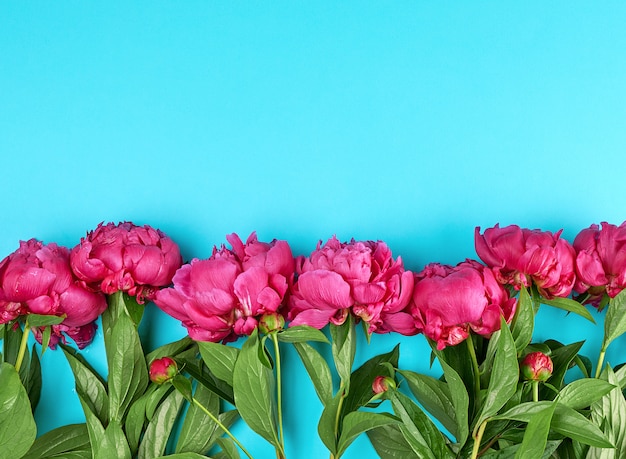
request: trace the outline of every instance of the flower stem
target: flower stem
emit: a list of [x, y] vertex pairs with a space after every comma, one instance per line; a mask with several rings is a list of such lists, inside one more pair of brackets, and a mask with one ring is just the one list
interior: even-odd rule
[[194, 397], [192, 397], [193, 403], [199, 408], [214, 422], [225, 432], [244, 453], [248, 458], [253, 459], [251, 455], [246, 449], [226, 427], [208, 410]]
[[473, 340], [470, 332], [466, 340], [472, 363], [474, 375], [474, 390], [476, 401], [479, 399], [480, 391], [480, 372], [477, 358], [476, 353], [474, 347]]
[[603, 345], [600, 352], [596, 369], [595, 374], [595, 378], [599, 378], [599, 377], [601, 373], [604, 360], [606, 352], [606, 346]]
[[22, 336], [18, 353], [15, 366], [16, 371], [19, 372], [24, 358], [29, 336], [30, 328], [26, 323], [24, 329]]
[[539, 400], [539, 381], [532, 381], [532, 386], [533, 400], [534, 402], [538, 402]]
[[282, 410], [282, 399], [281, 366], [281, 362], [279, 344], [276, 331], [269, 334], [274, 345], [276, 364], [277, 402], [278, 419], [279, 429], [280, 443], [282, 451], [284, 457], [285, 446], [284, 439], [283, 427]]
[[478, 431], [475, 437], [474, 438], [474, 444], [471, 459], [475, 459], [477, 458], [479, 453], [480, 445], [488, 420], [485, 420], [480, 426]]

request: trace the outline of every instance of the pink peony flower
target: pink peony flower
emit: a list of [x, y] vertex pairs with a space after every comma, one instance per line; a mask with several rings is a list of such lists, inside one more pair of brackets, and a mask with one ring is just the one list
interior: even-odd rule
[[[65, 342], [64, 334], [71, 336], [82, 349], [92, 341], [96, 327], [94, 322], [107, 306], [104, 296], [85, 289], [79, 280], [74, 277], [69, 263], [69, 249], [52, 243], [45, 245], [34, 239], [20, 243], [20, 248], [0, 262], [0, 323], [6, 323], [28, 314], [66, 316], [62, 324], [52, 326], [51, 348], [61, 339]], [[37, 338], [41, 336], [41, 330], [33, 330]]]
[[218, 250], [215, 246], [211, 258], [204, 260], [195, 259], [184, 265], [175, 274], [173, 279], [174, 287], [158, 291], [154, 299], [155, 304], [169, 315], [181, 321], [188, 331], [191, 338], [201, 341], [223, 342], [232, 341], [237, 337], [251, 334], [263, 316], [275, 316], [282, 313], [281, 309], [293, 279], [295, 268], [295, 262], [287, 242], [274, 240], [270, 243], [259, 242], [253, 232], [244, 245], [236, 233], [226, 237], [232, 246], [232, 251], [223, 247]]
[[552, 375], [553, 369], [553, 362], [549, 356], [541, 352], [532, 352], [534, 353], [527, 354], [520, 365], [521, 372], [525, 380], [534, 381], [546, 381]]
[[350, 313], [368, 324], [369, 332], [383, 333], [393, 331], [408, 335], [416, 333], [412, 317], [405, 310], [410, 301], [413, 285], [413, 274], [409, 271], [405, 271], [400, 257], [394, 260], [385, 242], [377, 241], [341, 243], [334, 236], [322, 246], [320, 241], [315, 251], [307, 258], [299, 257], [296, 266], [298, 276], [290, 301], [289, 319], [292, 325], [304, 324], [320, 329], [329, 323], [339, 325], [343, 323]]
[[88, 233], [71, 252], [71, 265], [76, 275], [95, 291], [101, 291], [107, 294], [123, 291], [137, 297], [138, 303], [150, 298], [158, 288], [169, 285], [175, 272], [183, 264], [179, 248], [172, 240], [163, 233], [148, 226], [139, 227], [129, 222], [117, 224], [110, 223], [106, 225], [101, 224], [93, 231]]
[[165, 357], [158, 359], [154, 360], [150, 365], [149, 372], [149, 376], [151, 381], [157, 384], [162, 384], [169, 381], [175, 377], [178, 372], [177, 364], [174, 360], [169, 357]]
[[522, 229], [516, 225], [512, 225], [502, 228], [497, 225], [484, 231], [484, 235], [480, 235], [480, 227], [475, 228], [475, 241], [476, 251], [481, 260], [494, 270], [497, 279], [500, 283], [513, 285], [517, 290], [522, 285], [529, 287], [533, 281], [544, 298], [567, 297], [571, 292], [576, 278], [575, 274], [574, 263], [575, 252], [570, 243], [560, 238], [561, 230], [554, 234], [546, 231]]
[[576, 251], [576, 265], [577, 281], [574, 289], [579, 293], [590, 293], [590, 298], [586, 301], [598, 305], [605, 291], [611, 299], [623, 290], [626, 286], [626, 221], [619, 226], [603, 222], [601, 229], [595, 224], [581, 231], [576, 237], [573, 244]]
[[372, 384], [372, 391], [376, 394], [381, 394], [386, 392], [391, 389], [392, 390], [396, 389], [397, 387], [395, 380], [393, 378], [386, 376], [377, 376], [374, 380]]
[[515, 312], [516, 300], [509, 297], [508, 291], [497, 281], [491, 270], [475, 261], [468, 260], [453, 267], [436, 263], [427, 265], [421, 272], [415, 275], [415, 285], [411, 310], [417, 330], [436, 342], [438, 350], [459, 344], [467, 338], [471, 329], [478, 334], [489, 337], [492, 333], [500, 329], [500, 317], [504, 315], [505, 321], [510, 322]]

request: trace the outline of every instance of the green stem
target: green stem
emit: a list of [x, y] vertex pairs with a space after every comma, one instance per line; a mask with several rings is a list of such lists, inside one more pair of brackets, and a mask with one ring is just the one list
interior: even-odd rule
[[[341, 414], [343, 403], [346, 395], [344, 385], [342, 381], [339, 391], [340, 390], [342, 394], [339, 402], [336, 414], [335, 421], [334, 432], [335, 440], [338, 440], [338, 433]], [[330, 455], [330, 459], [339, 459], [341, 455], [335, 456], [332, 452]]]
[[595, 373], [595, 378], [599, 378], [599, 377], [601, 373], [604, 360], [606, 352], [606, 348], [607, 347], [603, 346], [599, 355], [598, 361]]
[[539, 381], [532, 381], [532, 386], [533, 400], [534, 402], [538, 402], [539, 400]]
[[15, 368], [17, 372], [19, 372], [24, 358], [29, 336], [30, 328], [27, 323], [25, 324], [23, 333], [16, 361]]
[[281, 366], [281, 362], [279, 344], [276, 331], [269, 334], [274, 345], [276, 364], [276, 372], [277, 394], [277, 402], [278, 418], [280, 441], [283, 457], [284, 455], [285, 448], [283, 428], [282, 407], [282, 399]]
[[226, 427], [209, 411], [194, 397], [192, 397], [194, 404], [199, 408], [214, 422], [224, 431], [244, 453], [248, 458], [253, 459], [251, 455], [246, 449]]
[[488, 420], [485, 420], [480, 426], [476, 436], [474, 438], [474, 444], [471, 459], [475, 459], [478, 457], [480, 446], [482, 439]]
[[472, 363], [474, 375], [474, 388], [475, 398], [476, 402], [479, 398], [480, 392], [480, 372], [477, 358], [476, 353], [474, 347], [473, 340], [470, 332], [466, 340]]

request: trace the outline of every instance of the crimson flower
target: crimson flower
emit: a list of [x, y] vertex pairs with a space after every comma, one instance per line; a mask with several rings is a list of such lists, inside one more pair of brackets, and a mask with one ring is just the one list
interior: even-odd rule
[[475, 228], [475, 245], [477, 254], [483, 262], [493, 269], [497, 280], [504, 284], [512, 284], [517, 290], [522, 285], [529, 287], [533, 281], [544, 298], [567, 297], [571, 292], [576, 278], [574, 266], [575, 251], [569, 242], [560, 238], [561, 230], [554, 234], [546, 231], [523, 229], [516, 225], [512, 225], [501, 228], [496, 224], [494, 228], [486, 229], [483, 235], [480, 234], [480, 227]]
[[553, 362], [549, 356], [541, 352], [534, 352], [526, 355], [520, 365], [521, 372], [525, 380], [534, 381], [546, 381], [552, 375], [553, 369]]
[[232, 249], [214, 247], [212, 256], [204, 260], [194, 259], [177, 270], [173, 278], [173, 287], [158, 291], [154, 299], [155, 304], [169, 315], [181, 321], [188, 331], [190, 337], [198, 341], [227, 342], [252, 333], [262, 317], [282, 314], [281, 310], [294, 276], [295, 263], [290, 247], [286, 241], [259, 242], [255, 233], [251, 234], [244, 245], [238, 235], [233, 233], [226, 238], [231, 243]]
[[423, 332], [427, 337], [436, 342], [439, 350], [449, 346], [457, 345], [468, 337], [471, 329], [478, 334], [489, 337], [492, 333], [500, 329], [500, 317], [503, 316], [508, 323], [512, 319], [516, 308], [516, 300], [509, 297], [508, 291], [498, 282], [490, 269], [475, 261], [468, 260], [455, 266], [444, 265], [435, 263], [427, 265], [421, 272], [416, 274], [411, 311], [418, 332]]
[[[65, 335], [72, 337], [79, 347], [83, 348], [92, 341], [96, 328], [95, 321], [107, 306], [104, 296], [85, 289], [80, 281], [73, 275], [69, 260], [69, 249], [53, 243], [45, 245], [39, 241], [33, 239], [20, 242], [20, 248], [0, 262], [0, 323], [6, 323], [28, 314], [66, 316], [62, 323], [52, 326], [52, 334], [49, 345], [54, 348], [60, 339], [65, 342]], [[34, 334], [41, 342], [41, 331], [35, 328]]]
[[614, 297], [626, 287], [626, 221], [619, 226], [603, 222], [601, 228], [594, 224], [580, 232], [574, 240], [573, 246], [576, 251], [576, 265], [577, 281], [574, 289], [579, 293], [586, 292], [590, 294], [589, 302], [598, 304], [606, 291], [610, 299]]
[[320, 240], [316, 250], [307, 258], [299, 256], [296, 268], [298, 276], [290, 300], [289, 318], [292, 325], [307, 325], [320, 329], [329, 323], [341, 325], [350, 314], [366, 322], [370, 333], [383, 333], [393, 331], [408, 335], [414, 333], [413, 319], [405, 310], [410, 301], [413, 287], [413, 274], [409, 271], [405, 271], [400, 257], [394, 260], [388, 247], [384, 242], [367, 241], [363, 242], [352, 240], [348, 243], [342, 243], [334, 236], [322, 246]]
[[149, 372], [149, 376], [151, 381], [157, 384], [162, 384], [174, 378], [178, 372], [177, 364], [172, 358], [168, 357], [164, 357], [159, 359], [154, 360], [150, 365]]
[[106, 225], [101, 224], [93, 231], [89, 232], [71, 252], [70, 258], [73, 271], [88, 286], [95, 291], [101, 291], [107, 294], [123, 291], [137, 297], [137, 301], [141, 303], [146, 299], [151, 299], [157, 289], [170, 284], [175, 271], [181, 266], [182, 260], [178, 246], [162, 232], [147, 225], [141, 227], [129, 222], [124, 222], [117, 225], [110, 223]]

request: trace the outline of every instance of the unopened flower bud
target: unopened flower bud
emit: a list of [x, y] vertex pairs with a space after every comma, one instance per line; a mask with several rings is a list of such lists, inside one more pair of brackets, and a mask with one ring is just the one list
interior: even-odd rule
[[372, 384], [372, 389], [375, 394], [381, 394], [391, 389], [395, 390], [397, 386], [395, 380], [388, 376], [377, 376], [374, 380]]
[[261, 317], [258, 324], [259, 329], [262, 333], [267, 334], [271, 332], [278, 331], [283, 329], [285, 324], [285, 318], [280, 314], [273, 313], [275, 314], [266, 314]]
[[149, 371], [150, 380], [157, 384], [162, 384], [174, 378], [178, 372], [177, 366], [175, 361], [168, 357], [163, 357], [155, 360], [151, 363]]
[[532, 381], [545, 381], [552, 375], [553, 369], [553, 363], [550, 357], [541, 352], [534, 352], [525, 356], [521, 364], [521, 371], [524, 379]]

